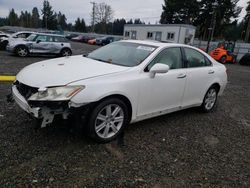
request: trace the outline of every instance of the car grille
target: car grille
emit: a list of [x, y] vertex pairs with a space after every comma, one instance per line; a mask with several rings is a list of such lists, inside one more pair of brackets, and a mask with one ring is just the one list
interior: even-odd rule
[[18, 81], [17, 80], [14, 84], [21, 95], [27, 100], [30, 96], [38, 91], [38, 88], [32, 87], [24, 84]]

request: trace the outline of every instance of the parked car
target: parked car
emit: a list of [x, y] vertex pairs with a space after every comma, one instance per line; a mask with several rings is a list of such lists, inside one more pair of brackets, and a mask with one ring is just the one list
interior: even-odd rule
[[4, 50], [5, 48], [6, 50], [6, 47], [10, 41], [12, 41], [18, 39], [25, 39], [30, 36], [30, 35], [34, 33], [35, 32], [25, 31], [19, 31], [21, 32], [17, 32], [10, 35], [8, 35], [5, 37], [1, 37], [0, 44]]
[[55, 116], [61, 116], [65, 119], [69, 118], [73, 118], [78, 125], [84, 127], [90, 137], [100, 142], [107, 142], [114, 139], [121, 133], [128, 123], [136, 122], [153, 117], [192, 107], [199, 107], [205, 112], [211, 112], [217, 103], [217, 96], [222, 94], [227, 83], [226, 67], [216, 61], [204, 52], [194, 47], [180, 44], [160, 43], [144, 41], [127, 40], [113, 43], [104, 47], [95, 50], [86, 57], [82, 56], [74, 56], [67, 58], [60, 58], [48, 60], [33, 64], [26, 67], [17, 74], [16, 79], [12, 87], [13, 97], [18, 105], [25, 111], [37, 118], [41, 120], [41, 127], [45, 127], [52, 122]]
[[27, 55], [31, 54], [54, 54], [64, 56], [68, 56], [72, 55], [71, 45], [65, 37], [61, 35], [49, 34], [38, 33], [34, 33], [27, 38], [28, 39], [22, 40], [10, 40], [8, 44], [6, 50], [21, 57], [29, 56]]
[[92, 45], [96, 45], [96, 39], [90, 39], [89, 41], [88, 39], [88, 44]]
[[66, 38], [70, 40], [73, 38], [78, 37], [80, 35], [78, 34], [70, 34], [66, 35]]
[[70, 39], [73, 41], [77, 42], [81, 42], [88, 43], [88, 41], [94, 39], [95, 37], [91, 35], [78, 35], [80, 36]]
[[106, 45], [115, 41], [114, 37], [104, 37], [100, 38], [97, 38], [96, 40], [96, 44], [99, 45]]
[[242, 65], [250, 66], [250, 53], [247, 53], [240, 59], [239, 64]]
[[1, 32], [0, 35], [0, 50], [5, 50], [7, 45], [7, 42], [6, 44], [7, 40], [6, 42], [3, 42], [5, 38], [7, 38], [11, 35]]

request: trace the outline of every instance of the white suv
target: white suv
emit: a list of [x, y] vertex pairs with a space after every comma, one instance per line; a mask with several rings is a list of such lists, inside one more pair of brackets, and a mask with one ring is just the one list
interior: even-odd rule
[[27, 39], [19, 40], [10, 40], [8, 44], [6, 50], [21, 57], [29, 56], [27, 55], [31, 54], [54, 54], [62, 56], [68, 56], [72, 55], [71, 45], [65, 37], [61, 35], [50, 34], [36, 33], [32, 33]]

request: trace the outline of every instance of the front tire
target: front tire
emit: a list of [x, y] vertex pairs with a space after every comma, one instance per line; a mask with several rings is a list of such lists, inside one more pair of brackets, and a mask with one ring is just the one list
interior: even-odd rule
[[213, 87], [210, 87], [205, 96], [203, 100], [203, 102], [201, 106], [201, 110], [204, 112], [211, 112], [214, 108], [216, 105], [218, 93], [218, 89], [217, 88], [212, 86]]
[[16, 54], [20, 57], [27, 57], [29, 53], [28, 48], [24, 46], [18, 46], [16, 49]]
[[109, 98], [99, 103], [93, 110], [90, 116], [87, 127], [87, 131], [90, 137], [96, 141], [99, 142], [105, 143], [110, 141], [114, 139], [122, 132], [124, 128], [129, 122], [128, 110], [126, 104], [121, 100], [117, 98]]

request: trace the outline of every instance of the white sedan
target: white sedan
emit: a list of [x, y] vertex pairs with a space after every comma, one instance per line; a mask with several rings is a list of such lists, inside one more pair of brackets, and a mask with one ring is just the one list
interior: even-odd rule
[[196, 48], [187, 45], [163, 43], [148, 41], [141, 41], [127, 40], [110, 44], [94, 51], [86, 56], [76, 56], [53, 59], [29, 65], [19, 72], [12, 87], [12, 91], [13, 97], [18, 105], [25, 111], [29, 113], [41, 121], [41, 127], [45, 127], [53, 122], [55, 116], [59, 116], [65, 119], [72, 119], [86, 130], [89, 136], [98, 141], [103, 142], [109, 141], [117, 137], [127, 124], [188, 108], [193, 107], [200, 107], [203, 111], [208, 112], [212, 111], [217, 102], [217, 96], [222, 94], [225, 88], [227, 81], [227, 75], [225, 66], [217, 62], [204, 52]]

